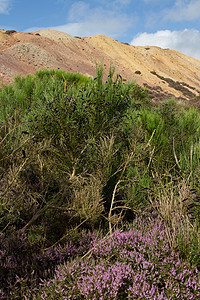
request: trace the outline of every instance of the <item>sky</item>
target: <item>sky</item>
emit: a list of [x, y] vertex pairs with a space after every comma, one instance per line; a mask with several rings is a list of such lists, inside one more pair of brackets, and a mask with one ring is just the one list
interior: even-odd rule
[[200, 60], [200, 0], [177, 0], [173, 1], [167, 0], [113, 0], [109, 1], [103, 0], [75, 1], [67, 0], [0, 0], [0, 29], [10, 30], [11, 29], [23, 32], [30, 32], [43, 29], [52, 29], [62, 31], [74, 36], [78, 36], [82, 37], [100, 34], [106, 35], [119, 41], [138, 46], [158, 46], [165, 49], [173, 49]]

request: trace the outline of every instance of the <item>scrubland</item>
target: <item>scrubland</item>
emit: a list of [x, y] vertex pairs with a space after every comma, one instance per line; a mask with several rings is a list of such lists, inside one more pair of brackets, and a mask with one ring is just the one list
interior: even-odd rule
[[103, 81], [103, 69], [98, 65], [95, 79], [81, 75], [52, 70], [39, 71], [34, 75], [25, 77], [17, 76], [13, 84], [1, 87], [0, 92], [0, 280], [0, 299], [200, 299], [200, 153], [200, 110], [190, 102], [177, 102], [172, 99], [153, 104], [145, 89], [132, 82], [124, 82], [122, 76], [114, 74], [114, 68], [110, 67], [106, 82]]

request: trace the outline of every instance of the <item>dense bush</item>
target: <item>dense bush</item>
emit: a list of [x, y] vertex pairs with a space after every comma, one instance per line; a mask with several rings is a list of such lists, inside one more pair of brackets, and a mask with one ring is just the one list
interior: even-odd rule
[[[0, 261], [2, 268], [3, 293], [16, 293], [27, 294], [25, 283], [32, 287], [42, 279], [51, 280], [43, 285], [45, 293], [55, 295], [52, 289], [55, 284], [60, 294], [58, 281], [54, 271], [59, 264], [68, 263], [68, 258], [75, 259], [70, 266], [75, 266], [79, 273], [85, 272], [90, 295], [78, 288], [82, 279], [78, 277], [76, 282], [62, 265], [57, 269], [73, 282], [77, 297], [101, 297], [92, 292], [93, 287], [88, 284], [90, 280], [100, 280], [99, 273], [94, 279], [95, 269], [100, 271], [104, 269], [110, 280], [107, 287], [113, 298], [116, 291], [117, 298], [136, 297], [133, 291], [140, 290], [144, 297], [168, 297], [168, 291], [164, 291], [154, 280], [156, 262], [147, 249], [143, 259], [154, 268], [142, 288], [141, 281], [133, 288], [133, 278], [141, 278], [146, 273], [138, 266], [138, 273], [133, 269], [128, 256], [121, 259], [118, 253], [112, 253], [112, 259], [95, 255], [93, 249], [90, 253], [91, 268], [86, 268], [85, 261], [79, 264], [79, 257], [93, 245], [93, 240], [89, 236], [82, 253], [80, 253], [82, 236], [75, 244], [76, 232], [82, 227], [92, 230], [103, 229], [104, 233], [113, 234], [114, 249], [119, 247], [116, 237], [120, 240], [124, 234], [115, 230], [124, 226], [125, 221], [132, 222], [141, 211], [158, 214], [163, 227], [161, 237], [156, 236], [158, 247], [155, 251], [161, 251], [164, 243], [167, 250], [165, 254], [166, 264], [160, 272], [164, 289], [166, 284], [166, 278], [161, 276], [162, 271], [169, 275], [172, 265], [170, 253], [174, 252], [173, 259], [177, 259], [177, 254], [182, 261], [179, 272], [186, 261], [196, 265], [199, 270], [200, 232], [199, 228], [200, 218], [199, 150], [200, 138], [200, 116], [197, 108], [170, 100], [155, 104], [149, 101], [146, 90], [133, 83], [124, 83], [120, 75], [114, 76], [114, 68], [110, 68], [106, 82], [103, 81], [103, 68], [97, 67], [97, 78], [89, 78], [80, 74], [73, 74], [54, 70], [37, 72], [34, 76], [17, 77], [12, 85], [3, 87], [0, 91], [0, 159], [0, 208], [1, 252]], [[197, 295], [196, 289], [188, 290], [188, 279], [184, 279], [184, 291], [192, 297]], [[119, 279], [115, 273], [118, 269], [130, 275], [125, 279]], [[151, 235], [153, 229], [149, 225], [147, 234]], [[16, 286], [11, 289], [17, 275], [18, 279]], [[65, 237], [70, 233], [70, 239], [66, 241]], [[64, 292], [69, 296], [68, 286]], [[174, 281], [177, 288], [179, 294], [178, 282]], [[169, 292], [172, 285], [168, 282]], [[113, 284], [117, 280], [115, 291]], [[47, 297], [42, 294], [36, 297]], [[49, 251], [41, 251], [49, 247]], [[50, 279], [55, 275], [54, 282]], [[63, 284], [61, 275], [59, 281]], [[51, 286], [49, 291], [46, 284]], [[138, 243], [145, 243], [142, 239]], [[131, 233], [126, 231], [125, 236]], [[159, 242], [162, 236], [163, 243]]]

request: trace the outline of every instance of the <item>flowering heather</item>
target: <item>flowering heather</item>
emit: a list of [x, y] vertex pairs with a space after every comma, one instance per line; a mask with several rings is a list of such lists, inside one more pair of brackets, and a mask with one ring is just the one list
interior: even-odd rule
[[145, 219], [136, 219], [132, 227], [123, 231], [118, 230], [109, 238], [100, 239], [94, 243], [91, 249], [86, 256], [82, 257], [79, 256], [75, 259], [58, 266], [53, 279], [43, 281], [40, 285], [40, 289], [28, 292], [26, 297], [31, 296], [35, 299], [102, 299], [187, 299], [200, 299], [200, 279], [197, 268], [183, 262], [177, 254], [171, 252], [168, 244], [164, 227], [158, 219]]
[[12, 299], [20, 299], [21, 295], [26, 294], [25, 289], [37, 286], [42, 279], [46, 279], [54, 275], [55, 267], [71, 258], [82, 255], [88, 251], [90, 246], [96, 241], [96, 234], [94, 233], [82, 231], [81, 234], [75, 235], [71, 238], [66, 239], [64, 243], [55, 247], [50, 248], [45, 251], [41, 251], [38, 246], [34, 246], [30, 244], [26, 235], [21, 233], [16, 234], [12, 233], [9, 237], [1, 236], [0, 241], [0, 299], [8, 299], [9, 296]]

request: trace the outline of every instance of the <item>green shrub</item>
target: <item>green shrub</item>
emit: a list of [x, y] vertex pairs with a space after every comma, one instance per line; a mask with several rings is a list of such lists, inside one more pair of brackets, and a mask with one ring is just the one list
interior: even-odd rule
[[[37, 72], [32, 76], [23, 77], [17, 76], [14, 83], [9, 86], [4, 86], [0, 91], [0, 99], [2, 104], [0, 108], [0, 177], [1, 183], [0, 192], [0, 204], [1, 210], [0, 225], [1, 231], [7, 231], [12, 224], [18, 229], [37, 231], [38, 227], [46, 245], [56, 242], [65, 234], [66, 226], [70, 227], [83, 223], [92, 228], [100, 224], [118, 226], [121, 220], [128, 215], [132, 218], [141, 209], [145, 210], [149, 205], [150, 197], [156, 204], [158, 192], [158, 185], [165, 187], [173, 181], [186, 179], [188, 188], [193, 189], [197, 199], [200, 192], [199, 145], [200, 147], [199, 132], [200, 119], [198, 110], [194, 108], [184, 108], [173, 100], [166, 101], [160, 104], [154, 104], [149, 101], [146, 90], [131, 82], [125, 83], [120, 75], [114, 76], [114, 68], [110, 68], [106, 81], [103, 80], [103, 71], [102, 67], [97, 66], [97, 78], [89, 78], [80, 74], [65, 73], [64, 71], [46, 70]], [[200, 219], [199, 207], [195, 205], [184, 213], [192, 213], [197, 223], [197, 229]], [[198, 236], [196, 228], [194, 234]], [[183, 239], [179, 237], [180, 244]], [[132, 212], [127, 214], [127, 209]], [[117, 219], [115, 223], [112, 218]]]

